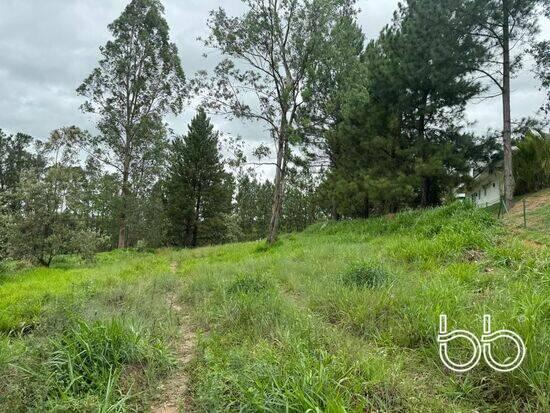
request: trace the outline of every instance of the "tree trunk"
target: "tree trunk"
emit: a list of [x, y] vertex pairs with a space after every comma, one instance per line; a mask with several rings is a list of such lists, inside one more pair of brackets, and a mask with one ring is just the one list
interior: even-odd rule
[[280, 218], [282, 214], [282, 209], [284, 193], [285, 154], [286, 150], [286, 136], [280, 136], [279, 140], [277, 156], [276, 171], [274, 186], [275, 186], [274, 191], [272, 207], [272, 212], [269, 226], [267, 243], [272, 246], [277, 241]]
[[127, 247], [127, 209], [129, 193], [129, 187], [128, 189], [129, 181], [129, 164], [127, 167], [125, 163], [123, 174], [123, 179], [121, 192], [122, 200], [121, 211], [119, 217], [119, 229], [118, 248], [123, 249]]
[[513, 174], [512, 152], [511, 131], [511, 117], [510, 62], [509, 31], [509, 7], [508, 0], [503, 0], [503, 86], [502, 90], [503, 108], [503, 141], [504, 163], [504, 200], [507, 208], [510, 209], [512, 207], [515, 184]]
[[118, 248], [120, 249], [125, 249], [126, 247], [126, 214], [124, 210], [120, 213], [119, 218], [119, 227]]
[[363, 210], [361, 216], [362, 214], [362, 218], [367, 219], [370, 217], [370, 205], [369, 198], [367, 195], [364, 199]]
[[430, 201], [430, 178], [428, 177], [424, 177], [423, 179], [421, 193], [421, 207], [426, 209], [429, 205]]
[[201, 199], [202, 201], [201, 190], [201, 186], [199, 182], [199, 191], [196, 202], [195, 209], [195, 213], [193, 227], [191, 244], [192, 248], [197, 246], [198, 234], [198, 225], [200, 217]]
[[[421, 148], [420, 147], [422, 161], [424, 164], [428, 161], [428, 157], [426, 153], [426, 135], [425, 137], [426, 129], [426, 116], [427, 96], [425, 93], [423, 96], [420, 116], [418, 124], [418, 132], [420, 140]], [[425, 176], [422, 177], [421, 200], [421, 208], [427, 208], [429, 204], [430, 194], [430, 177]]]

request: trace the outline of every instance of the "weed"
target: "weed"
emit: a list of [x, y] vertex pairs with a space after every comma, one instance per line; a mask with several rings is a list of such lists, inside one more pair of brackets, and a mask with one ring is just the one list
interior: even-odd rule
[[228, 293], [231, 294], [243, 293], [248, 294], [258, 294], [267, 291], [273, 287], [272, 283], [269, 282], [267, 278], [261, 276], [239, 275], [231, 283], [228, 288]]
[[358, 262], [351, 265], [349, 269], [342, 275], [342, 280], [346, 286], [359, 288], [376, 288], [385, 285], [390, 277], [389, 273], [379, 265], [368, 262]]
[[[528, 244], [521, 236], [511, 240], [504, 227], [483, 210], [459, 203], [423, 211], [408, 211], [391, 217], [316, 224], [300, 234], [293, 234], [271, 249], [257, 242], [208, 247], [192, 250], [160, 250], [153, 253], [121, 251], [99, 254], [96, 265], [87, 268], [67, 257], [51, 268], [14, 269], [0, 280], [0, 375], [0, 410], [11, 411], [147, 411], [147, 399], [171, 364], [167, 348], [173, 342], [182, 315], [173, 314], [171, 300], [182, 300], [199, 338], [196, 357], [188, 368], [190, 391], [196, 411], [432, 411], [546, 411], [550, 401], [549, 357], [550, 337], [547, 327], [550, 311], [549, 246]], [[467, 329], [479, 337], [482, 333], [482, 314], [492, 314], [494, 329], [508, 328], [518, 333], [526, 342], [527, 354], [521, 367], [510, 373], [497, 373], [482, 364], [460, 376], [447, 371], [439, 360], [437, 341], [439, 314], [448, 314], [449, 329]], [[458, 339], [450, 350], [457, 359], [468, 358], [468, 344]], [[510, 349], [505, 346], [494, 348], [504, 358]], [[177, 263], [177, 274], [169, 274], [172, 264]]]

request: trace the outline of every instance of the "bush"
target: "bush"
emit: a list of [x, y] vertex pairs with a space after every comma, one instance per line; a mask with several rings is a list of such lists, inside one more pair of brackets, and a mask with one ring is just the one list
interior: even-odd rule
[[109, 243], [109, 237], [103, 236], [98, 232], [94, 231], [87, 231], [83, 230], [75, 234], [74, 251], [78, 253], [82, 260], [89, 262], [95, 262], [95, 254], [102, 249], [106, 247]]

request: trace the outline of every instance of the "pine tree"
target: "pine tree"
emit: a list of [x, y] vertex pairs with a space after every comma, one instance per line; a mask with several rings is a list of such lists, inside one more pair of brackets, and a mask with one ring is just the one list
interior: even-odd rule
[[469, 5], [473, 18], [477, 23], [472, 32], [479, 39], [479, 44], [484, 46], [490, 56], [485, 60], [489, 63], [478, 70], [487, 76], [497, 88], [502, 98], [503, 127], [502, 132], [503, 151], [504, 193], [504, 201], [509, 209], [512, 205], [515, 187], [512, 157], [512, 139], [511, 80], [513, 76], [522, 66], [524, 62], [523, 55], [526, 49], [519, 46], [532, 43], [538, 30], [538, 18], [543, 10], [547, 11], [550, 7], [550, 0], [473, 0]]
[[485, 57], [485, 49], [478, 44], [470, 31], [474, 23], [470, 19], [465, 3], [452, 0], [411, 0], [396, 13], [393, 25], [385, 28], [377, 41], [369, 44], [363, 57], [368, 73], [368, 96], [360, 95], [354, 97], [355, 101], [342, 114], [342, 119], [328, 136], [332, 167], [321, 189], [324, 206], [335, 218], [340, 215], [367, 217], [372, 212], [394, 211], [403, 206], [428, 206], [438, 204], [447, 190], [458, 182], [458, 178], [468, 170], [465, 155], [474, 143], [470, 137], [461, 133], [455, 124], [460, 121], [466, 102], [480, 91], [480, 86], [470, 75]]
[[224, 170], [224, 165], [220, 157], [218, 134], [214, 130], [210, 120], [203, 109], [199, 109], [198, 113], [192, 120], [187, 133], [183, 138], [177, 138], [172, 145], [168, 180], [166, 186], [166, 202], [167, 212], [170, 222], [170, 231], [174, 245], [193, 247], [200, 245], [223, 242], [228, 216], [231, 212], [234, 182], [231, 175]]

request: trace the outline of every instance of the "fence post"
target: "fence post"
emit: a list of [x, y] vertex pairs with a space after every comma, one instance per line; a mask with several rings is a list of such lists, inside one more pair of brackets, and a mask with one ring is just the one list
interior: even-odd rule
[[527, 200], [523, 199], [523, 211], [524, 225], [525, 229], [527, 227], [526, 216], [526, 201]]

